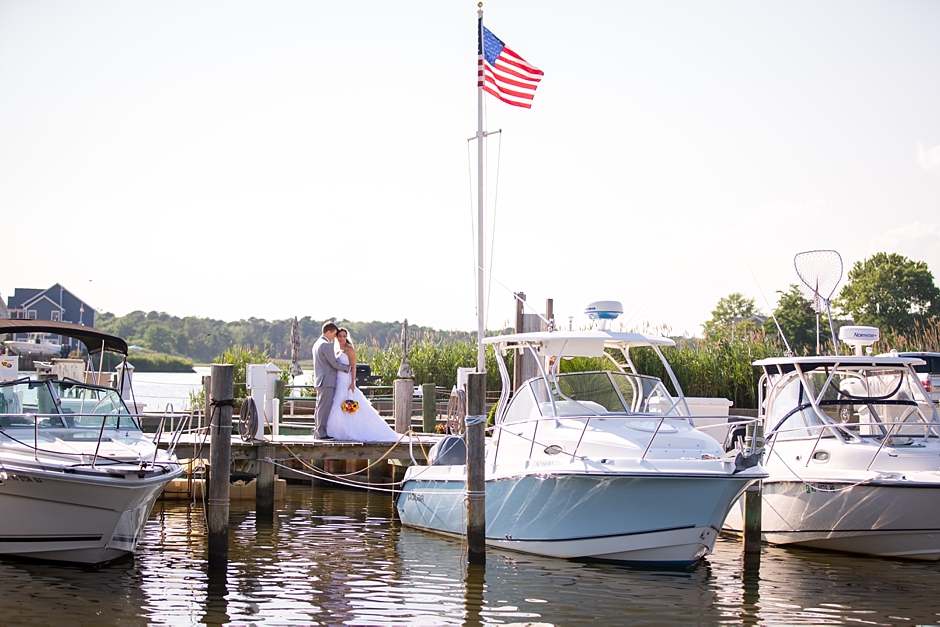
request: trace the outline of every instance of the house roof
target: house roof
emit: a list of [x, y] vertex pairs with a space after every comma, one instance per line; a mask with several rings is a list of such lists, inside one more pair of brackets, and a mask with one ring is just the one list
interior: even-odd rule
[[5, 318], [0, 320], [0, 334], [31, 333], [50, 333], [76, 339], [84, 343], [90, 353], [100, 352], [102, 349], [128, 355], [128, 346], [125, 340], [90, 327], [64, 322], [29, 319], [11, 319]]

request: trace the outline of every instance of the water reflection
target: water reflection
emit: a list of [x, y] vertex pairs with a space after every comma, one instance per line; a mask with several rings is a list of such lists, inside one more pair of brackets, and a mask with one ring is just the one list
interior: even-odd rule
[[211, 575], [206, 568], [205, 521], [201, 504], [159, 503], [148, 523], [146, 537], [136, 558], [94, 569], [0, 560], [0, 611], [4, 624], [95, 624], [120, 622], [179, 625], [196, 624], [501, 625], [558, 625], [590, 622], [645, 625], [678, 624], [940, 624], [934, 589], [940, 565], [877, 559], [765, 547], [761, 555], [744, 560], [737, 541], [720, 537], [714, 554], [694, 568], [682, 571], [635, 569], [615, 565], [572, 562], [490, 551], [485, 566], [467, 566], [465, 547], [459, 542], [400, 527], [393, 519], [389, 495], [291, 485], [272, 522], [258, 521], [248, 507], [232, 504], [228, 569]]

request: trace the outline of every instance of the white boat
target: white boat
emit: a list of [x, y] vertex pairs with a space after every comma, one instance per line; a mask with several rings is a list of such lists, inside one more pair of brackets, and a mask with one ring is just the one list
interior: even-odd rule
[[[691, 565], [711, 550], [728, 511], [747, 486], [765, 476], [756, 455], [725, 451], [715, 439], [696, 429], [677, 381], [659, 347], [674, 345], [671, 339], [642, 334], [599, 330], [520, 333], [484, 339], [496, 347], [504, 392], [497, 407], [494, 432], [486, 446], [485, 488], [486, 544], [504, 549], [554, 557], [679, 565]], [[466, 534], [466, 450], [462, 439], [452, 436], [434, 448], [429, 466], [412, 466], [407, 470], [397, 508], [403, 525], [454, 536]], [[537, 357], [541, 374], [522, 385], [509, 400], [511, 384], [503, 356], [508, 350], [528, 350]], [[679, 395], [672, 397], [660, 379], [635, 373], [629, 350], [646, 346], [658, 353]], [[623, 359], [612, 371], [559, 373], [562, 358], [604, 356], [606, 348], [619, 351]]]
[[[865, 337], [869, 339], [853, 341], [856, 355], [769, 358], [755, 363], [764, 370], [761, 407], [766, 431], [764, 465], [770, 476], [763, 481], [762, 536], [766, 542], [889, 557], [923, 560], [940, 560], [940, 418], [915, 369], [924, 363], [920, 358], [888, 355], [862, 356], [861, 347], [877, 339], [877, 329], [866, 327], [842, 327], [840, 338]], [[741, 506], [733, 508], [725, 527], [738, 532], [742, 529]]]
[[[67, 378], [21, 376], [5, 368], [6, 380], [0, 381], [0, 554], [97, 565], [134, 552], [153, 504], [167, 483], [181, 474], [182, 468], [174, 455], [162, 450], [142, 432], [137, 417], [129, 412], [117, 389], [85, 383]], [[107, 349], [127, 354], [125, 341], [87, 327], [65, 323], [46, 323], [51, 332], [82, 340], [91, 351]], [[0, 319], [0, 333], [23, 332], [19, 320]]]
[[47, 339], [40, 333], [30, 333], [27, 340], [8, 340], [3, 342], [6, 347], [12, 354], [30, 357], [34, 359], [41, 359], [61, 356], [62, 350], [62, 345]]

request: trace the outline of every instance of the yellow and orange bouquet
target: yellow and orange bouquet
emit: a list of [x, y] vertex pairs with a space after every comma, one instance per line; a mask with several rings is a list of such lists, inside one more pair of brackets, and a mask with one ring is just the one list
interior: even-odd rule
[[350, 414], [354, 413], [358, 410], [359, 406], [358, 402], [354, 400], [350, 399], [345, 401], [340, 405], [343, 411]]

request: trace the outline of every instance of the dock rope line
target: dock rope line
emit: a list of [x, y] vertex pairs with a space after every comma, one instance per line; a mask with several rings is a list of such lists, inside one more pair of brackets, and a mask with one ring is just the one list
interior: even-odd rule
[[[349, 473], [331, 473], [310, 464], [303, 459], [287, 444], [279, 443], [290, 453], [291, 457], [313, 473], [311, 476], [329, 481], [328, 477], [337, 478], [346, 478], [365, 472], [387, 459], [391, 452], [401, 443], [405, 436], [418, 436], [412, 429], [399, 436], [398, 440], [393, 444], [377, 459], [363, 469]], [[331, 480], [337, 483], [354, 487], [363, 487], [370, 489], [375, 486], [401, 485], [404, 481], [378, 484], [366, 482], [342, 482]], [[413, 465], [419, 465], [414, 456], [413, 447], [415, 440], [411, 439], [409, 443], [409, 452]], [[429, 465], [430, 461], [422, 443], [418, 439], [418, 443], [425, 461]], [[295, 469], [282, 465], [296, 472], [300, 472]]]

